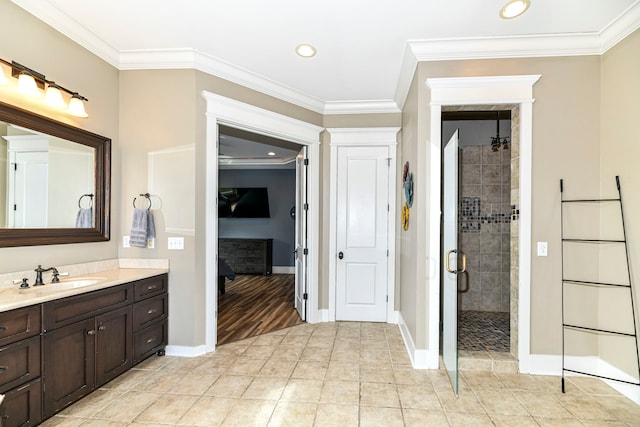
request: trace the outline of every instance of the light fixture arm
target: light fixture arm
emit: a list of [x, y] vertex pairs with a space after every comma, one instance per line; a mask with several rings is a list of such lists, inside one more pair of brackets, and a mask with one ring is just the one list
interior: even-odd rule
[[51, 80], [47, 80], [44, 74], [38, 72], [15, 61], [10, 62], [0, 57], [0, 62], [11, 68], [11, 76], [16, 77], [23, 73], [25, 73], [33, 77], [39, 87], [43, 90], [45, 85], [54, 87], [65, 92], [71, 96], [78, 98], [84, 101], [88, 101], [88, 99], [76, 92], [66, 88], [58, 84]]

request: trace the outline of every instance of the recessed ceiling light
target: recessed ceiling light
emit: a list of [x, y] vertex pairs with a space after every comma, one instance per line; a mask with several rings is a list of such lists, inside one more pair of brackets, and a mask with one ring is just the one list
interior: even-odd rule
[[517, 17], [521, 15], [529, 8], [530, 4], [530, 0], [511, 0], [502, 7], [500, 13], [500, 17], [507, 19], [511, 19]]
[[274, 152], [268, 152], [267, 154], [270, 156], [274, 156], [277, 154]]
[[301, 44], [296, 47], [296, 53], [300, 56], [307, 58], [313, 57], [316, 53], [316, 48], [309, 44]]

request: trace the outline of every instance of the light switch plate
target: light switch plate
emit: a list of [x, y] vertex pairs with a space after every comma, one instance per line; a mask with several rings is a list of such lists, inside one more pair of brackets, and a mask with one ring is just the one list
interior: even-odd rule
[[171, 250], [183, 250], [184, 248], [184, 238], [182, 237], [169, 237], [168, 240], [168, 249]]

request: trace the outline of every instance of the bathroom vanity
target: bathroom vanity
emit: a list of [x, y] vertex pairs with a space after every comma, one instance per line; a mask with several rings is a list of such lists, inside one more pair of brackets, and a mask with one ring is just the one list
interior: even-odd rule
[[[123, 270], [102, 273], [90, 283], [80, 281], [46, 285], [18, 291], [13, 289], [0, 291], [0, 310], [7, 306], [15, 308], [0, 312], [0, 394], [5, 394], [2, 416], [4, 427], [36, 425], [124, 372], [154, 353], [162, 355], [167, 344], [168, 304], [168, 274], [160, 270]], [[78, 283], [90, 285], [74, 287]]]

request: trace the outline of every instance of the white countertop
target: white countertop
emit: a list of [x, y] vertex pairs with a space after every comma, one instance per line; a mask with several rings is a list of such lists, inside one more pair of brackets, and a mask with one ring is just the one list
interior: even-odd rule
[[18, 284], [13, 287], [0, 289], [0, 312], [8, 311], [57, 299], [81, 294], [163, 274], [170, 270], [166, 268], [117, 268], [111, 270], [107, 270], [60, 278], [60, 283], [46, 283], [41, 286], [32, 286], [26, 289], [20, 289]]

